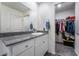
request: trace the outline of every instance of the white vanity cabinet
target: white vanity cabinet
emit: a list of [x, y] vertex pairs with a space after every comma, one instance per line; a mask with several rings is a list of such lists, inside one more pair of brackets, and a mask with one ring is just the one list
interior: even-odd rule
[[34, 40], [27, 40], [29, 41], [22, 42], [15, 45], [9, 46], [10, 50], [12, 56], [34, 56]]
[[35, 56], [42, 56], [47, 52], [48, 48], [48, 35], [46, 35], [36, 38], [35, 39]]
[[10, 55], [15, 56], [42, 56], [47, 52], [48, 48], [48, 33], [47, 35], [43, 35], [36, 38], [34, 38], [30, 40], [29, 40], [19, 43], [9, 46], [8, 47], [10, 51]]

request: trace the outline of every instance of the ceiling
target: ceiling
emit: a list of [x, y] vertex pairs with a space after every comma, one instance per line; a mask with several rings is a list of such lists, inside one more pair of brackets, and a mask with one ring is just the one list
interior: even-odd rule
[[[62, 12], [62, 11], [70, 9], [75, 8], [75, 3], [73, 2], [62, 2], [56, 3], [55, 1], [55, 7], [56, 11], [55, 9], [56, 13]], [[29, 10], [29, 8], [18, 2], [3, 2], [1, 3], [7, 6], [11, 7], [15, 9], [25, 13], [25, 12]], [[61, 3], [62, 5], [62, 7], [61, 8], [57, 8], [57, 4], [58, 4]], [[40, 4], [45, 3], [47, 2], [39, 2], [36, 4]], [[49, 3], [51, 3], [50, 1]], [[53, 2], [52, 1], [52, 3], [53, 3]]]
[[62, 6], [59, 8], [58, 8], [56, 3], [55, 8], [56, 9], [55, 12], [57, 13], [67, 10], [75, 8], [75, 3], [73, 2], [61, 2]]

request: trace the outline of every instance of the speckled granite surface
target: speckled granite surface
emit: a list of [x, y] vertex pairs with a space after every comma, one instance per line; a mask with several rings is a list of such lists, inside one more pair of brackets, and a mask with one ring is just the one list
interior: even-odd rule
[[[1, 36], [0, 40], [2, 40], [6, 46], [14, 45], [15, 44], [29, 40], [42, 36], [48, 33], [41, 32], [44, 34], [38, 35], [32, 35], [32, 33], [25, 34], [12, 36], [2, 37]], [[37, 33], [39, 33], [38, 31]]]

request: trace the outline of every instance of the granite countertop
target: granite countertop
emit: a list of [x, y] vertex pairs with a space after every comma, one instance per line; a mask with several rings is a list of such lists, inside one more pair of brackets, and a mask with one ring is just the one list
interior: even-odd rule
[[29, 40], [34, 38], [42, 36], [46, 34], [48, 34], [43, 32], [43, 34], [39, 35], [32, 35], [32, 33], [19, 35], [14, 36], [4, 37], [0, 38], [0, 40], [2, 40], [6, 46], [14, 45], [15, 44]]

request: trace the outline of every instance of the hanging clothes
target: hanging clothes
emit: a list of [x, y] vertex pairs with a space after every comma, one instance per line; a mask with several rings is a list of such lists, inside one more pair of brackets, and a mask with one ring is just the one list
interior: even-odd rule
[[63, 20], [61, 20], [60, 23], [60, 31], [62, 35], [63, 40], [65, 37], [65, 32], [64, 34], [65, 30], [65, 25]]
[[59, 33], [59, 23], [57, 21], [55, 25], [57, 36]]
[[68, 25], [68, 21], [66, 21], [65, 30], [67, 33]]
[[64, 32], [65, 30], [65, 28], [64, 21], [60, 21], [60, 32]]
[[72, 34], [73, 36], [75, 31], [75, 26], [74, 21], [68, 21], [67, 24], [67, 32]]

